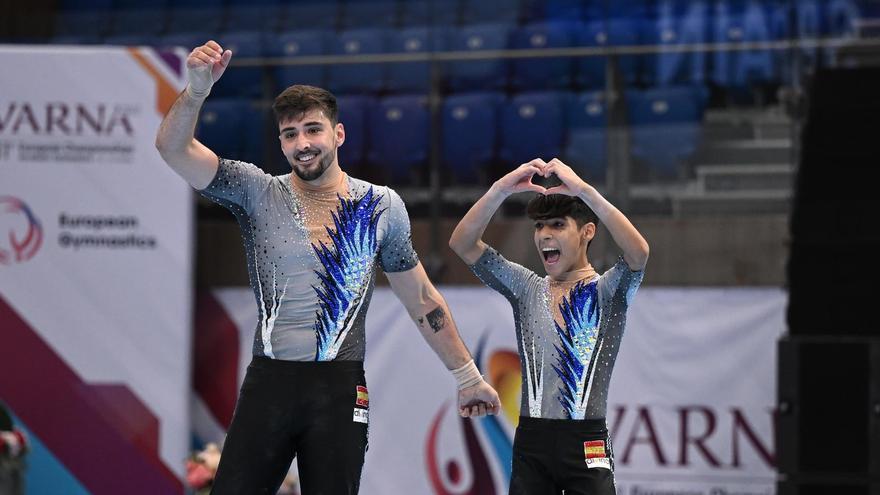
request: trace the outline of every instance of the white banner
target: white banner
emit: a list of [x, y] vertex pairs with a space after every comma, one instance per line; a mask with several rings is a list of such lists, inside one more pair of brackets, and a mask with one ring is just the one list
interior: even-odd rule
[[[644, 288], [636, 295], [612, 381], [607, 422], [612, 432], [619, 494], [633, 495], [678, 495], [775, 494], [775, 451], [772, 414], [775, 397], [776, 341], [783, 331], [786, 295], [775, 289], [680, 289]], [[376, 289], [367, 318], [367, 379], [370, 391], [370, 443], [360, 491], [365, 495], [406, 494], [462, 494], [481, 495], [506, 494], [510, 473], [510, 451], [519, 405], [520, 378], [511, 307], [501, 296], [486, 288], [441, 288], [469, 349], [478, 356], [480, 367], [502, 396], [505, 412], [501, 417], [469, 421], [456, 417], [454, 380], [426, 345], [402, 306], [388, 289]], [[236, 346], [239, 383], [249, 360], [256, 309], [250, 288], [216, 290], [212, 296], [222, 310], [204, 316], [238, 329]], [[210, 428], [196, 424], [206, 439], [218, 439], [223, 423], [214, 419]], [[231, 413], [211, 412], [198, 397], [199, 407], [208, 418]]]
[[163, 163], [153, 143], [162, 116], [184, 84], [181, 53], [104, 47], [0, 47], [0, 144], [0, 325], [3, 329], [0, 357], [3, 378], [0, 396], [63, 465], [92, 493], [125, 493], [136, 487], [148, 493], [182, 493], [181, 477], [190, 439], [189, 407], [190, 373], [192, 206], [190, 188]]

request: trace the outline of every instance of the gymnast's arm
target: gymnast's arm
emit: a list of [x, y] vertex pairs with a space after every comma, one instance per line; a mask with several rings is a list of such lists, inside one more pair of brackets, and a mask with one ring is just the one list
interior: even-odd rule
[[542, 159], [535, 159], [520, 166], [494, 183], [486, 193], [474, 204], [457, 225], [449, 241], [450, 248], [468, 265], [472, 265], [477, 262], [487, 247], [481, 238], [489, 222], [496, 211], [507, 197], [517, 192], [532, 191], [542, 193], [546, 190], [538, 185], [531, 183], [531, 178], [536, 174], [541, 175], [546, 164]]
[[554, 173], [562, 181], [561, 185], [548, 189], [546, 194], [563, 194], [579, 197], [588, 205], [606, 227], [617, 245], [622, 249], [624, 259], [631, 270], [640, 271], [645, 268], [649, 254], [649, 247], [648, 243], [627, 217], [606, 199], [592, 186], [578, 177], [572, 168], [555, 158], [546, 165], [545, 172], [548, 176]]
[[216, 154], [193, 137], [200, 109], [212, 86], [222, 75], [230, 61], [232, 54], [229, 50], [224, 51], [215, 41], [210, 41], [191, 52], [186, 61], [188, 86], [179, 96], [163, 120], [157, 133], [155, 145], [164, 161], [193, 187], [200, 190], [208, 186], [216, 174], [218, 167], [218, 158]]
[[415, 322], [424, 339], [453, 374], [458, 383], [459, 393], [459, 412], [463, 417], [495, 414], [500, 411], [500, 400], [495, 390], [483, 380], [469, 352], [462, 341], [445, 299], [433, 285], [429, 279], [422, 265], [418, 263], [415, 267], [403, 272], [386, 273], [393, 291]]

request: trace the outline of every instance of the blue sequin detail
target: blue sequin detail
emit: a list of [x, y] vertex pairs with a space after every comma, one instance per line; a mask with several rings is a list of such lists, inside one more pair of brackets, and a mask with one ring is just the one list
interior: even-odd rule
[[571, 289], [568, 299], [563, 298], [560, 308], [565, 328], [554, 322], [563, 347], [554, 346], [559, 356], [557, 362], [553, 367], [562, 382], [558, 399], [570, 419], [583, 419], [586, 406], [586, 384], [588, 367], [595, 347], [599, 325], [598, 297], [597, 284], [581, 282]]
[[315, 326], [317, 341], [316, 361], [326, 361], [334, 359], [350, 326], [350, 319], [357, 315], [350, 310], [359, 306], [372, 272], [377, 246], [377, 232], [378, 220], [385, 209], [376, 210], [383, 196], [374, 194], [371, 187], [361, 199], [349, 200], [340, 197], [340, 205], [333, 215], [335, 230], [326, 227], [333, 246], [327, 247], [320, 241], [318, 246], [312, 245], [326, 273], [315, 271], [321, 281], [320, 287], [313, 287], [320, 299]]

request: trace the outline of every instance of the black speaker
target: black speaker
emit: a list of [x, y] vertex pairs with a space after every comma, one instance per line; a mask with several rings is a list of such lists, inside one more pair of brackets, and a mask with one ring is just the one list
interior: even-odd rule
[[778, 406], [776, 441], [779, 480], [778, 495], [880, 495], [880, 322], [873, 318], [880, 268], [873, 255], [880, 251], [880, 199], [873, 174], [880, 161], [880, 101], [875, 92], [880, 86], [880, 69], [822, 70], [810, 82], [807, 118], [802, 135], [802, 146], [791, 220], [791, 245], [788, 267], [789, 308], [788, 313], [789, 335], [778, 343]]
[[802, 133], [801, 158], [797, 174], [791, 220], [791, 246], [787, 269], [789, 294], [788, 321], [791, 335], [880, 336], [880, 325], [872, 321], [875, 280], [880, 279], [880, 264], [874, 261], [874, 253], [880, 252], [880, 228], [876, 227], [880, 218], [880, 196], [874, 176], [880, 160], [880, 141], [877, 137], [880, 126], [880, 98], [875, 94], [880, 86], [880, 68], [820, 70], [808, 86], [807, 118]]
[[829, 337], [795, 337], [782, 338], [778, 347], [778, 408], [776, 438], [779, 479], [779, 494], [851, 494], [880, 495], [880, 339], [868, 339]]

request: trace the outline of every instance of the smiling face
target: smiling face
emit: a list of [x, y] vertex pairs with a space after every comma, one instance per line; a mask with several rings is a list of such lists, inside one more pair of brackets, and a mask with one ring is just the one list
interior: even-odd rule
[[303, 113], [297, 118], [288, 119], [279, 123], [279, 136], [282, 152], [299, 178], [305, 181], [313, 181], [319, 179], [329, 167], [337, 162], [337, 149], [345, 140], [344, 128], [341, 123], [333, 124], [320, 108], [313, 108]]
[[585, 267], [587, 263], [587, 247], [589, 242], [595, 234], [595, 223], [589, 222], [578, 228], [576, 220], [570, 216], [543, 218], [534, 220], [534, 241], [546, 272], [553, 279], [563, 279], [566, 273]]

